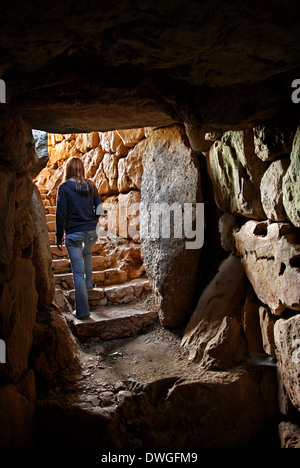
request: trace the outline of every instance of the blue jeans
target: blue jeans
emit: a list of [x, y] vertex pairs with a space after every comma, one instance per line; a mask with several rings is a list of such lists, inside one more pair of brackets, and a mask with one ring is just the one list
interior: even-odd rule
[[80, 318], [89, 316], [89, 311], [88, 296], [87, 289], [93, 288], [92, 273], [92, 250], [96, 242], [98, 236], [96, 230], [91, 231], [84, 231], [72, 233], [65, 236], [65, 244], [70, 259], [73, 276], [74, 287], [75, 291], [75, 297], [76, 317]]

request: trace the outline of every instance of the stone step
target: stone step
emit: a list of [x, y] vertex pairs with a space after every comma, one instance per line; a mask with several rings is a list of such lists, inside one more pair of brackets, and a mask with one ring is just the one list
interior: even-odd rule
[[78, 320], [71, 313], [65, 318], [72, 322], [79, 338], [87, 339], [94, 337], [99, 337], [100, 339], [107, 340], [132, 336], [137, 334], [142, 331], [148, 326], [156, 321], [157, 317], [157, 312], [152, 308], [147, 309], [134, 305], [126, 304], [128, 305], [110, 306], [101, 306], [92, 311], [90, 317], [84, 320]]
[[[127, 279], [127, 273], [119, 268], [110, 268], [105, 270], [99, 271], [93, 271], [92, 275], [93, 281], [99, 288], [104, 285], [117, 284], [124, 283]], [[71, 272], [65, 273], [54, 273], [54, 277], [56, 285], [61, 287], [63, 289], [73, 289], [73, 276]]]
[[[89, 303], [92, 308], [109, 304], [127, 304], [141, 297], [145, 293], [151, 291], [151, 284], [148, 278], [142, 277], [143, 278], [138, 278], [126, 282], [122, 284], [117, 284], [105, 286], [101, 288], [96, 288], [88, 291]], [[75, 293], [74, 289], [72, 289], [64, 292], [67, 299], [74, 305], [75, 299]]]
[[[56, 224], [55, 220], [51, 220], [46, 222], [48, 231], [50, 233], [55, 233], [56, 228]], [[47, 214], [46, 216], [48, 216]], [[52, 216], [51, 214], [50, 216]]]
[[56, 211], [56, 207], [54, 206], [48, 206], [46, 207], [45, 207], [47, 215], [48, 214], [50, 214], [55, 215]]
[[55, 240], [56, 242], [55, 236], [55, 232], [49, 232], [48, 230], [49, 240], [50, 246], [53, 245], [55, 245]]
[[60, 259], [53, 259], [52, 262], [52, 270], [54, 274], [60, 274], [67, 273], [71, 272], [71, 268], [70, 261], [68, 258], [62, 258]]
[[46, 220], [47, 224], [48, 222], [52, 222], [55, 221], [56, 217], [55, 214], [47, 213], [46, 216]]
[[[53, 272], [58, 274], [61, 273], [72, 273], [70, 261], [68, 257], [63, 257], [61, 258], [52, 260], [52, 268]], [[103, 256], [93, 255], [92, 257], [93, 271], [105, 270], [109, 267], [108, 266], [107, 258]]]

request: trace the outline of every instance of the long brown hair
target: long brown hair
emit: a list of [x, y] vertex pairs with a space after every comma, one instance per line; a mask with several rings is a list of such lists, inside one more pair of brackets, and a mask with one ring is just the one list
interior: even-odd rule
[[90, 189], [93, 195], [97, 189], [93, 182], [89, 179], [85, 179], [85, 171], [84, 166], [82, 160], [78, 157], [71, 157], [67, 162], [64, 169], [64, 181], [68, 180], [72, 178], [75, 180], [76, 188], [77, 190], [77, 184], [83, 182], [86, 186], [88, 195], [90, 195]]

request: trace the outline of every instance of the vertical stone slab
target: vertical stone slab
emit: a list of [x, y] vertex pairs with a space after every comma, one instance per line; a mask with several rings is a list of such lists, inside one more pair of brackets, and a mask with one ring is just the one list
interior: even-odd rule
[[283, 178], [283, 204], [286, 212], [289, 219], [296, 227], [300, 228], [300, 126], [299, 124], [294, 138], [292, 151], [290, 157], [290, 164], [284, 177]]
[[262, 177], [260, 186], [262, 205], [268, 219], [276, 221], [288, 221], [284, 208], [283, 204], [282, 181], [290, 162], [288, 158], [283, 160], [277, 160], [272, 162]]
[[32, 341], [32, 336], [36, 315], [38, 298], [35, 285], [35, 270], [32, 260], [33, 231], [30, 210], [30, 204], [32, 193], [31, 174], [36, 162], [31, 129], [20, 115], [1, 107], [0, 112], [0, 160], [1, 184], [0, 221], [3, 232], [0, 236], [0, 337], [4, 340], [6, 347], [6, 362], [0, 365], [0, 447], [19, 447], [25, 445], [32, 428], [35, 400], [35, 386], [34, 375], [28, 368], [28, 362]]
[[38, 303], [39, 307], [50, 306], [54, 298], [55, 284], [52, 269], [52, 256], [49, 243], [49, 237], [45, 214], [45, 209], [39, 192], [36, 186], [34, 186], [30, 210], [34, 225], [33, 257], [32, 261], [35, 268], [35, 282], [38, 295]]
[[214, 194], [216, 203], [219, 208], [226, 213], [230, 213], [256, 219], [265, 219], [266, 217], [261, 203], [260, 190], [260, 184], [262, 176], [268, 167], [267, 164], [260, 160], [255, 153], [253, 132], [249, 130], [244, 131], [231, 131], [224, 133], [221, 139], [216, 141], [211, 148], [207, 160], [208, 170], [214, 189]]
[[278, 365], [283, 384], [292, 403], [295, 408], [300, 412], [300, 381], [299, 377], [300, 359], [300, 315], [298, 314], [288, 319], [280, 319], [276, 321], [274, 328], [274, 337], [276, 349], [275, 350], [278, 361]]
[[[186, 319], [191, 310], [199, 260], [200, 248], [187, 248], [186, 230], [182, 229], [182, 237], [179, 232], [183, 224], [177, 221], [176, 215], [180, 218], [180, 206], [183, 220], [184, 216], [183, 209], [185, 203], [195, 207], [197, 203], [202, 203], [202, 199], [199, 166], [197, 156], [189, 146], [183, 127], [174, 125], [154, 131], [147, 140], [143, 157], [143, 174], [141, 186], [140, 231], [142, 253], [147, 273], [152, 280], [158, 303], [160, 321], [163, 326], [174, 327], [181, 325]], [[159, 221], [155, 216], [154, 206], [162, 208], [162, 216]], [[170, 236], [168, 237], [168, 226], [167, 219], [170, 219]], [[156, 232], [156, 239], [154, 230], [158, 228]]]

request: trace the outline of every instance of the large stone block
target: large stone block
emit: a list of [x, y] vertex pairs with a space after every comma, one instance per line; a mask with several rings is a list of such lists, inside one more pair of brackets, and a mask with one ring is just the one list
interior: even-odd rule
[[258, 298], [276, 314], [280, 314], [285, 308], [300, 310], [300, 272], [299, 267], [300, 251], [299, 234], [298, 230], [288, 223], [270, 223], [267, 221], [257, 221], [251, 220], [242, 226], [238, 231], [234, 232], [236, 247], [247, 275], [253, 287]]
[[123, 142], [124, 145], [130, 148], [134, 146], [141, 140], [145, 137], [145, 132], [144, 128], [139, 128], [135, 129], [125, 129], [117, 130], [117, 132]]
[[285, 123], [278, 122], [265, 125], [261, 125], [253, 128], [255, 150], [255, 154], [263, 161], [270, 161], [289, 154], [291, 150], [294, 133], [295, 130], [292, 125], [285, 124]]
[[229, 448], [258, 447], [266, 443], [265, 437], [269, 435], [270, 427], [275, 425], [278, 417], [275, 373], [268, 367], [258, 367], [250, 369], [239, 368], [234, 372], [209, 372], [205, 370], [199, 371], [190, 379], [180, 379], [173, 377], [157, 380], [145, 385], [142, 391], [130, 398], [126, 398], [122, 406], [122, 414], [126, 421], [132, 421], [131, 434], [140, 440], [142, 430], [144, 446], [160, 449], [176, 447]]
[[88, 150], [93, 149], [97, 147], [99, 143], [99, 136], [98, 132], [91, 132], [89, 133], [80, 133], [76, 135], [75, 144], [76, 148], [82, 153], [86, 153]]
[[249, 218], [262, 219], [266, 217], [261, 203], [260, 192], [260, 185], [261, 179], [268, 166], [256, 156], [254, 149], [253, 131], [247, 130], [245, 131], [231, 131], [224, 134], [221, 139], [216, 141], [211, 148], [207, 159], [208, 167], [208, 171], [213, 184], [215, 200], [219, 208], [226, 213], [231, 213], [241, 215]]
[[103, 167], [103, 171], [109, 184], [109, 193], [117, 193], [118, 167], [118, 158], [115, 154], [105, 153], [102, 160], [101, 164]]
[[286, 212], [289, 219], [296, 227], [300, 228], [300, 126], [298, 126], [297, 131], [294, 138], [292, 151], [290, 157], [290, 164], [285, 175], [283, 179], [283, 204]]
[[75, 144], [75, 140], [73, 140], [69, 141], [64, 139], [60, 142], [56, 143], [49, 152], [50, 152], [50, 160], [52, 165], [57, 162], [63, 160], [65, 160], [71, 157], [80, 157], [81, 153]]
[[104, 152], [101, 147], [97, 147], [90, 150], [82, 156], [82, 159], [84, 164], [85, 172], [85, 176], [88, 178], [92, 178], [95, 174], [103, 158], [104, 154]]
[[[152, 280], [154, 285], [158, 303], [160, 322], [166, 326], [178, 326], [190, 315], [197, 273], [200, 248], [189, 249], [186, 245], [188, 233], [184, 232], [176, 238], [174, 228], [182, 227], [182, 220], [175, 224], [175, 213], [173, 219], [170, 218], [172, 205], [180, 206], [180, 210], [183, 210], [184, 202], [194, 207], [197, 203], [202, 201], [199, 166], [197, 156], [189, 146], [183, 128], [179, 126], [172, 126], [156, 130], [148, 137], [143, 158], [143, 175], [141, 187], [140, 229], [142, 253], [147, 273]], [[162, 220], [164, 214], [170, 221], [170, 232], [164, 232], [164, 223], [159, 224], [159, 220], [153, 221], [154, 206], [162, 209]], [[161, 227], [155, 235], [151, 235], [150, 228]]]
[[205, 129], [199, 128], [193, 128], [189, 125], [185, 123], [185, 127], [186, 133], [190, 143], [192, 149], [197, 152], [206, 153], [209, 151], [213, 143], [212, 141], [206, 138], [207, 132]]
[[128, 149], [124, 144], [118, 132], [119, 131], [109, 131], [107, 132], [99, 132], [100, 143], [101, 147], [104, 152], [116, 153], [119, 156], [126, 155], [128, 151]]
[[133, 187], [140, 190], [141, 186], [143, 171], [143, 166], [142, 164], [143, 156], [145, 153], [147, 145], [147, 141], [148, 140], [144, 139], [137, 144], [134, 148], [130, 150], [127, 156], [124, 160], [125, 163], [126, 173]]
[[278, 362], [278, 365], [282, 381], [290, 400], [296, 409], [300, 412], [300, 329], [300, 313], [288, 319], [281, 319], [277, 320], [274, 326], [274, 337], [276, 348], [275, 350]]
[[281, 448], [300, 448], [300, 429], [299, 425], [292, 423], [288, 421], [282, 421], [279, 425], [279, 433], [281, 444]]
[[125, 192], [127, 192], [135, 187], [134, 183], [130, 180], [127, 170], [126, 158], [120, 158], [118, 162], [118, 180], [117, 184], [118, 186], [118, 190], [120, 193]]
[[32, 177], [36, 177], [42, 169], [46, 166], [49, 159], [48, 146], [48, 133], [43, 131], [36, 130], [32, 130], [35, 148], [35, 153], [36, 163], [35, 167], [31, 170]]
[[284, 209], [283, 202], [283, 195], [282, 184], [283, 178], [286, 172], [290, 162], [289, 159], [284, 159], [272, 162], [262, 177], [260, 186], [261, 194], [262, 205], [268, 219], [276, 221], [288, 221], [288, 219]]
[[[238, 258], [231, 254], [221, 265], [217, 274], [201, 295], [196, 308], [192, 315], [184, 333], [181, 344], [189, 351], [190, 359], [201, 362], [203, 359], [203, 366], [211, 365], [209, 361], [213, 360], [213, 366], [224, 367], [225, 364], [230, 367], [230, 364], [236, 363], [245, 357], [245, 343], [242, 336], [242, 331], [239, 326], [242, 310], [246, 297], [246, 281], [244, 270]], [[228, 340], [228, 336], [235, 337], [231, 340]], [[227, 334], [227, 340], [223, 336]]]

